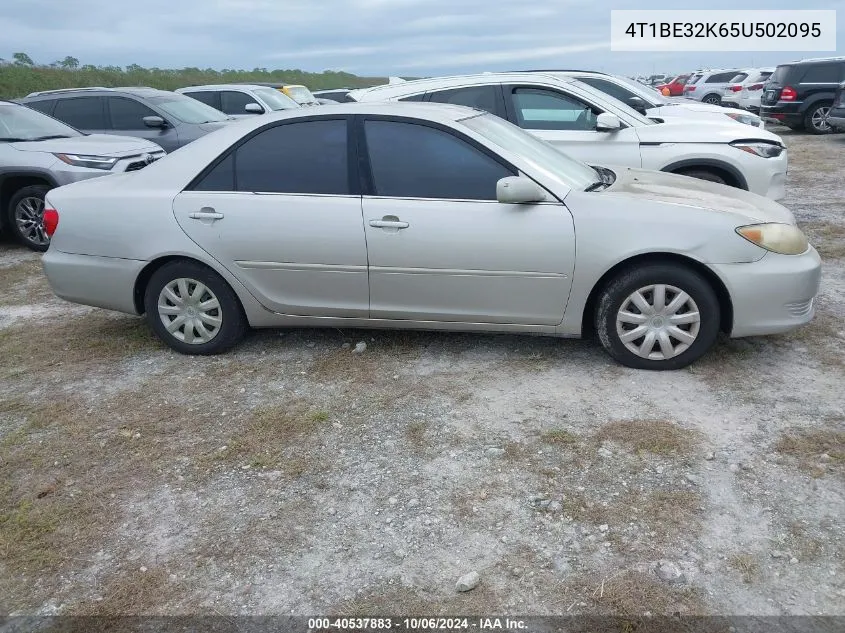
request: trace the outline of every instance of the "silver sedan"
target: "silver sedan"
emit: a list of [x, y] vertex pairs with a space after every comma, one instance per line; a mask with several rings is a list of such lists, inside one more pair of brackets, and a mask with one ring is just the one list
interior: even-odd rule
[[316, 110], [284, 112], [238, 122], [198, 140], [141, 171], [61, 187], [48, 193], [45, 225], [53, 238], [43, 264], [54, 293], [70, 301], [145, 316], [160, 338], [180, 353], [215, 354], [231, 348], [250, 327], [353, 327], [514, 332], [577, 337], [595, 332], [610, 355], [630, 368], [675, 369], [690, 364], [712, 346], [720, 330], [734, 337], [782, 333], [812, 320], [821, 262], [787, 209], [772, 200], [733, 188], [677, 175], [613, 166], [587, 166], [496, 116], [457, 106], [413, 102], [327, 105]]

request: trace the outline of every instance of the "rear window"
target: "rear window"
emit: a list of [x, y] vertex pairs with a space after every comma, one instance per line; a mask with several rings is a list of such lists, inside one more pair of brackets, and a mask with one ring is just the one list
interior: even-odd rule
[[752, 74], [749, 80], [752, 83], [765, 82], [772, 75], [772, 71], [763, 71]]
[[782, 84], [785, 82], [788, 75], [793, 66], [790, 65], [783, 65], [777, 67], [773, 74], [770, 76], [769, 81], [773, 83]]
[[748, 73], [739, 73], [732, 78], [729, 83], [741, 83], [748, 77]]

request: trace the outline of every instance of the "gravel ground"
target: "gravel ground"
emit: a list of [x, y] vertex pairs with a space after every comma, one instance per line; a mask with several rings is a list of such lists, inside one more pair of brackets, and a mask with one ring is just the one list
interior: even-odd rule
[[[36, 256], [4, 242], [0, 254], [0, 614], [482, 614], [677, 613], [752, 615], [845, 614], [845, 487], [845, 206], [845, 135], [819, 138], [786, 133], [792, 159], [786, 201], [824, 256], [824, 270], [817, 317], [811, 325], [786, 336], [721, 341], [709, 355], [686, 371], [643, 373], [614, 365], [595, 342], [497, 335], [296, 330], [259, 332], [227, 356], [208, 358], [176, 356], [153, 339], [142, 320], [64, 303], [50, 295]], [[469, 592], [456, 591], [458, 578], [477, 571], [480, 583]], [[358, 355], [350, 349], [363, 340], [368, 348]]]

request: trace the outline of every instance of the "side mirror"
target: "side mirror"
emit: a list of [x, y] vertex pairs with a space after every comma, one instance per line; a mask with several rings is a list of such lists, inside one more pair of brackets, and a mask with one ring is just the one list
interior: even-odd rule
[[263, 114], [265, 111], [263, 107], [257, 103], [250, 103], [245, 105], [244, 109], [247, 113], [256, 114]]
[[643, 114], [644, 114], [647, 109], [647, 105], [645, 101], [641, 98], [637, 96], [633, 96], [627, 99], [627, 103], [630, 107]]
[[143, 122], [145, 126], [152, 128], [163, 128], [167, 126], [166, 121], [162, 117], [158, 116], [147, 116], [143, 118]]
[[512, 177], [504, 177], [498, 181], [496, 190], [498, 202], [509, 204], [527, 204], [545, 201], [547, 198], [545, 190], [532, 180], [526, 177]]
[[608, 132], [619, 130], [621, 127], [621, 122], [617, 116], [610, 113], [605, 112], [598, 115], [596, 121], [596, 130]]

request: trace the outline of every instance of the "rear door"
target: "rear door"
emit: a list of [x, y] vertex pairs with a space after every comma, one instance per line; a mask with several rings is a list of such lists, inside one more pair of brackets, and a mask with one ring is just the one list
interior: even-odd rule
[[566, 153], [591, 165], [622, 165], [632, 167], [641, 167], [640, 141], [634, 128], [625, 126], [614, 132], [598, 131], [596, 127], [597, 117], [603, 111], [572, 94], [556, 88], [526, 85], [505, 85], [504, 90], [509, 121], [551, 143]]
[[351, 148], [346, 117], [271, 123], [248, 136], [215, 161], [174, 202], [175, 218], [189, 237], [236, 276], [264, 306], [277, 313], [304, 316], [368, 317], [369, 293], [367, 274], [367, 254], [357, 173], [357, 160], [350, 161]]
[[112, 132], [116, 134], [123, 134], [142, 138], [158, 144], [168, 152], [173, 151], [179, 147], [177, 129], [170, 122], [165, 128], [157, 128], [149, 127], [143, 122], [144, 117], [157, 116], [167, 119], [141, 102], [131, 98], [119, 96], [111, 96], [106, 99], [109, 125]]

